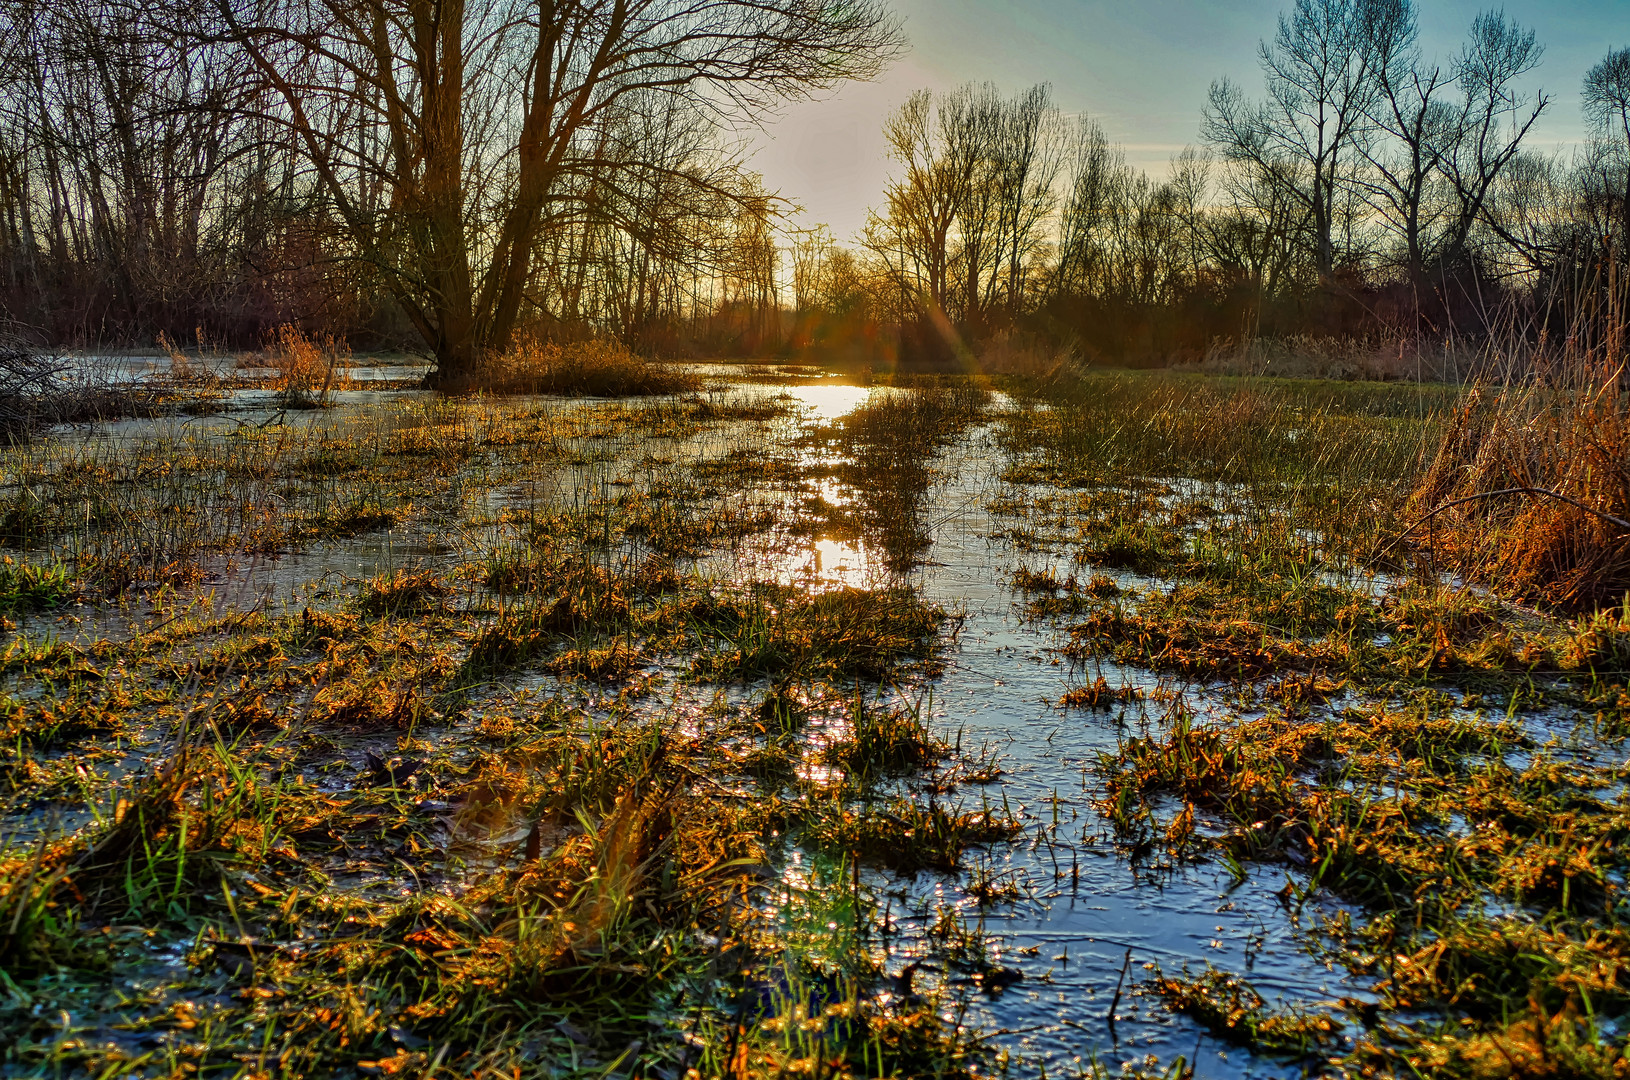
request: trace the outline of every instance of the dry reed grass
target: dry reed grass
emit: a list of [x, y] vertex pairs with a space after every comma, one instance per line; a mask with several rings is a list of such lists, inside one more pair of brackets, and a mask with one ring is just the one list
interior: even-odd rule
[[700, 390], [701, 380], [696, 375], [653, 363], [637, 355], [618, 341], [596, 340], [566, 345], [528, 340], [488, 362], [475, 381], [486, 392], [498, 394], [542, 394], [601, 397], [659, 396]]
[[996, 336], [984, 347], [977, 360], [977, 370], [984, 375], [1007, 377], [1048, 384], [1067, 380], [1076, 373], [1081, 363], [1073, 345], [1061, 347], [1020, 335], [1003, 333]]
[[1467, 575], [1517, 597], [1572, 611], [1616, 605], [1630, 587], [1630, 531], [1611, 519], [1630, 520], [1630, 396], [1625, 393], [1621, 368], [1555, 385], [1533, 383], [1519, 387], [1476, 387], [1455, 410], [1431, 464], [1415, 491], [1411, 508], [1421, 517], [1447, 507], [1417, 527], [1417, 542]]
[[285, 324], [274, 330], [273, 345], [265, 356], [265, 364], [277, 371], [276, 385], [280, 406], [294, 409], [326, 407], [330, 393], [343, 377], [340, 372], [350, 358], [350, 352], [344, 341], [330, 334], [317, 337], [309, 336], [294, 324]]

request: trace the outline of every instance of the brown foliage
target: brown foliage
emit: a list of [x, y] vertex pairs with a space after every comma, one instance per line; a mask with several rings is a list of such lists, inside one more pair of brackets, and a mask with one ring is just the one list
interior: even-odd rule
[[[1607, 517], [1630, 518], [1630, 403], [1618, 372], [1594, 385], [1502, 391], [1473, 390], [1451, 418], [1432, 464], [1415, 492], [1413, 506], [1421, 515], [1459, 499], [1474, 499], [1437, 516], [1419, 529], [1426, 548], [1444, 553], [1462, 570], [1515, 595], [1576, 612], [1615, 603], [1630, 589], [1630, 533]], [[1534, 489], [1528, 494], [1496, 496], [1492, 493], [1519, 488]]]

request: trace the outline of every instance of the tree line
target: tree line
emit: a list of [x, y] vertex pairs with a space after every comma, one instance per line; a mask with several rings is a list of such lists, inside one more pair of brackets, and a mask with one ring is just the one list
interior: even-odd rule
[[1499, 333], [1592, 335], [1603, 342], [1623, 333], [1630, 229], [1630, 49], [1615, 50], [1587, 73], [1582, 90], [1591, 140], [1567, 157], [1532, 150], [1532, 133], [1553, 100], [1523, 87], [1544, 52], [1533, 33], [1497, 11], [1478, 15], [1457, 53], [1442, 59], [1424, 55], [1414, 0], [1296, 0], [1259, 51], [1260, 93], [1223, 79], [1213, 85], [1202, 116], [1200, 148], [1185, 150], [1158, 181], [1130, 165], [1091, 118], [1066, 119], [1043, 85], [1009, 98], [988, 85], [914, 96], [885, 124], [895, 175], [861, 239], [865, 276], [883, 317], [903, 326], [902, 347], [945, 359], [1004, 329], [1040, 333], [1116, 359], [1161, 359], [1202, 350], [1219, 339], [1302, 333], [1447, 338]]
[[777, 202], [745, 168], [730, 126], [783, 100], [878, 71], [901, 46], [897, 24], [872, 0], [50, 0], [17, 0], [0, 11], [0, 297], [11, 334], [79, 344], [169, 336], [239, 341], [290, 319], [415, 343], [434, 357], [444, 386], [474, 380], [483, 358], [524, 332], [662, 337], [681, 318], [751, 335], [773, 305]]
[[903, 46], [898, 26], [876, 0], [16, 0], [0, 9], [0, 334], [70, 345], [192, 339], [249, 345], [283, 322], [429, 353], [448, 387], [476, 381], [483, 359], [521, 337], [615, 336], [649, 353], [806, 353], [871, 362], [898, 354], [952, 362], [1000, 335], [1027, 334], [1113, 360], [1170, 359], [1223, 340], [1303, 333], [1438, 338], [1505, 332], [1604, 339], [1623, 332], [1630, 237], [1630, 48], [1610, 52], [1582, 82], [1590, 140], [1566, 157], [1534, 151], [1532, 134], [1553, 101], [1526, 87], [1544, 53], [1534, 34], [1497, 11], [1479, 15], [1451, 56], [1425, 55], [1414, 0], [1294, 0], [1260, 50], [1261, 89], [1216, 82], [1201, 115], [1201, 146], [1178, 155], [1159, 179], [1133, 167], [1093, 119], [1065, 116], [1045, 84], [1009, 97], [988, 84], [911, 96], [884, 125], [894, 176], [861, 236], [842, 244], [826, 228], [793, 228], [789, 203], [747, 170], [734, 130], [778, 102], [880, 71]]

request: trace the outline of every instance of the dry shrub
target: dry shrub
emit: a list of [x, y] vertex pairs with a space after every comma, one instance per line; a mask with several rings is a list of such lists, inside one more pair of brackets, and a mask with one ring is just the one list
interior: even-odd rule
[[551, 394], [573, 396], [616, 397], [667, 395], [700, 390], [701, 382], [698, 376], [645, 360], [615, 340], [594, 340], [563, 345], [527, 339], [503, 355], [489, 360], [476, 381], [485, 391], [501, 394]]
[[189, 381], [198, 377], [199, 373], [194, 367], [190, 359], [165, 332], [159, 331], [155, 342], [166, 355], [170, 362], [169, 377], [175, 381]]
[[116, 419], [123, 416], [148, 416], [157, 412], [157, 398], [150, 389], [136, 384], [116, 385], [103, 374], [77, 365], [61, 357], [44, 355], [25, 347], [9, 345], [0, 340], [0, 443], [25, 443], [45, 429], [56, 424]]
[[311, 338], [294, 324], [284, 324], [274, 331], [273, 343], [265, 359], [266, 364], [278, 372], [276, 384], [280, 404], [286, 408], [317, 408], [326, 405], [330, 391], [336, 388], [339, 371], [350, 359], [350, 352], [344, 341], [329, 334]]
[[1630, 532], [1602, 515], [1630, 521], [1630, 395], [1625, 395], [1619, 372], [1603, 378], [1562, 387], [1534, 385], [1503, 390], [1473, 389], [1450, 419], [1433, 462], [1415, 491], [1411, 508], [1419, 518], [1458, 500], [1472, 500], [1448, 508], [1415, 528], [1415, 542], [1444, 555], [1462, 571], [1512, 595], [1575, 612], [1617, 604], [1630, 588]]

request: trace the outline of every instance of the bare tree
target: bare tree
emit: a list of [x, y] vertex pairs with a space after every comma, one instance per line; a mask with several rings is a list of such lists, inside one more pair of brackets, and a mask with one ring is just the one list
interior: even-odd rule
[[1065, 153], [1068, 188], [1061, 213], [1057, 254], [1052, 286], [1055, 293], [1066, 295], [1090, 295], [1101, 291], [1107, 283], [1114, 220], [1128, 171], [1123, 154], [1110, 144], [1101, 126], [1089, 117], [1081, 117]]
[[802, 315], [815, 310], [822, 302], [828, 266], [836, 246], [828, 226], [822, 224], [806, 229], [795, 230], [792, 235], [793, 242], [790, 251], [792, 260], [794, 307], [795, 314]]
[[1490, 195], [1501, 173], [1519, 155], [1522, 143], [1549, 105], [1549, 98], [1542, 92], [1530, 100], [1516, 90], [1515, 82], [1537, 66], [1543, 53], [1532, 30], [1525, 30], [1498, 12], [1485, 12], [1475, 18], [1469, 38], [1455, 64], [1455, 75], [1462, 97], [1450, 147], [1440, 157], [1440, 166], [1456, 197], [1456, 207], [1443, 242], [1443, 259], [1453, 265], [1469, 259], [1468, 245], [1473, 229], [1484, 216]]
[[1058, 110], [1052, 101], [1050, 87], [1041, 83], [999, 109], [994, 144], [987, 155], [991, 158], [998, 240], [996, 259], [986, 296], [989, 303], [999, 294], [1012, 315], [1022, 310], [1026, 296], [1028, 262], [1046, 240], [1041, 225], [1054, 211], [1056, 203], [1055, 187], [1061, 169], [1063, 128]]
[[1606, 156], [1615, 159], [1622, 172], [1623, 181], [1617, 193], [1620, 206], [1620, 258], [1625, 256], [1624, 248], [1630, 247], [1630, 47], [1611, 52], [1586, 75], [1583, 87], [1583, 105], [1585, 117], [1593, 132], [1612, 151]]
[[1213, 85], [1203, 123], [1203, 135], [1226, 159], [1255, 169], [1263, 181], [1288, 184], [1288, 194], [1306, 207], [1312, 227], [1315, 266], [1321, 279], [1329, 280], [1337, 260], [1334, 242], [1342, 186], [1377, 92], [1378, 43], [1399, 38], [1394, 26], [1407, 15], [1403, 0], [1296, 0], [1290, 12], [1281, 16], [1273, 44], [1263, 42], [1258, 53], [1268, 95], [1264, 102], [1251, 102], [1237, 85], [1225, 79]]
[[1443, 156], [1451, 147], [1456, 120], [1453, 110], [1438, 95], [1451, 81], [1440, 66], [1424, 66], [1417, 47], [1418, 27], [1413, 0], [1407, 0], [1396, 9], [1396, 17], [1377, 25], [1374, 71], [1377, 88], [1367, 116], [1378, 137], [1361, 141], [1360, 148], [1369, 167], [1357, 177], [1373, 208], [1401, 238], [1404, 275], [1419, 296], [1426, 292], [1426, 262], [1439, 212], [1430, 199]]
[[[786, 97], [877, 72], [900, 45], [895, 24], [873, 0], [215, 0], [218, 32], [241, 46], [279, 98], [279, 117], [300, 144], [361, 257], [377, 269], [437, 359], [437, 383], [453, 389], [473, 381], [484, 351], [505, 346], [517, 323], [532, 275], [536, 241], [565, 175], [594, 166], [580, 158], [581, 135], [634, 95], [653, 92], [685, 97], [721, 114], [748, 115]], [[380, 212], [370, 212], [359, 195], [373, 183], [386, 192]]]
[[901, 287], [912, 289], [931, 310], [943, 313], [948, 307], [953, 257], [952, 234], [965, 212], [981, 164], [982, 130], [988, 121], [983, 96], [967, 86], [936, 99], [927, 91], [916, 93], [884, 123], [891, 156], [904, 170], [885, 190], [886, 215], [874, 218], [867, 232], [867, 246], [885, 260]]
[[1260, 167], [1236, 167], [1225, 174], [1222, 185], [1230, 201], [1205, 218], [1203, 237], [1208, 257], [1227, 279], [1245, 282], [1253, 299], [1264, 299], [1281, 295], [1307, 284], [1305, 271], [1309, 264], [1299, 256], [1309, 247], [1305, 239], [1310, 215], [1306, 203], [1292, 195], [1296, 187], [1289, 180], [1264, 174]]

